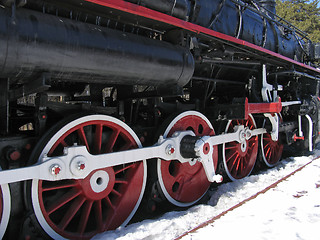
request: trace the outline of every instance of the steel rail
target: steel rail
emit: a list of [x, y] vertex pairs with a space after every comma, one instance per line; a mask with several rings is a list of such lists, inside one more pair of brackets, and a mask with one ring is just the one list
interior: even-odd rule
[[248, 202], [254, 199], [272, 189], [277, 188], [278, 184], [286, 180], [309, 165], [313, 162], [318, 159], [320, 159], [320, 156], [316, 157], [292, 172], [281, 178], [272, 184], [260, 191], [240, 202], [226, 210], [206, 221], [188, 231], [177, 237], [173, 240], [177, 240], [181, 239], [191, 233], [193, 233], [200, 229], [201, 229], [213, 223], [230, 212], [242, 206]]

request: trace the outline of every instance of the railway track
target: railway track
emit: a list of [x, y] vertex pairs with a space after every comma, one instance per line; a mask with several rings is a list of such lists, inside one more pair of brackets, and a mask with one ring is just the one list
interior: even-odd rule
[[[265, 188], [264, 189], [249, 197], [243, 200], [237, 204], [224, 211], [217, 215], [206, 221], [186, 232], [174, 239], [175, 240], [183, 239], [190, 234], [194, 233], [199, 230], [213, 223], [234, 210], [241, 207], [245, 204], [252, 200], [256, 199], [259, 196], [275, 188], [281, 183], [287, 180], [298, 172], [299, 172], [309, 165], [314, 161], [320, 159], [320, 156], [316, 156], [316, 157], [312, 159], [308, 162], [299, 167], [295, 170], [291, 172]], [[305, 192], [303, 191], [301, 192], [297, 192], [297, 194], [292, 196], [298, 198], [302, 196]]]

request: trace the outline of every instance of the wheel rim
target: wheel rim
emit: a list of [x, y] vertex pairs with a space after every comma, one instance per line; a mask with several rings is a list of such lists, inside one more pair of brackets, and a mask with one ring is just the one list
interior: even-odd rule
[[[258, 150], [258, 136], [254, 136], [247, 140], [243, 141], [245, 142], [239, 143], [235, 141], [223, 144], [223, 148], [222, 152], [224, 171], [230, 180], [234, 181], [238, 179], [241, 179], [249, 175], [253, 169], [256, 161]], [[234, 128], [239, 125], [243, 125], [251, 130], [256, 128], [255, 122], [252, 116], [250, 114], [248, 120], [230, 120], [226, 127], [225, 132], [230, 133], [234, 132]]]
[[[169, 202], [177, 206], [184, 207], [189, 206], [200, 200], [207, 191], [211, 183], [207, 179], [205, 172], [201, 163], [199, 162], [192, 166], [188, 163], [181, 163], [175, 160], [169, 161], [165, 161], [158, 159], [157, 170], [159, 183], [162, 191]], [[188, 111], [177, 116], [166, 129], [164, 133], [164, 138], [169, 137], [176, 131], [192, 130], [197, 136], [210, 135], [214, 135], [214, 131], [212, 126], [208, 119], [203, 115], [194, 111]], [[214, 148], [213, 153], [214, 165], [217, 166], [218, 152], [217, 148]]]
[[[266, 133], [262, 135], [261, 140], [261, 146], [262, 152], [261, 150], [263, 162], [267, 165], [265, 166], [271, 167], [275, 166], [279, 161], [281, 158], [283, 151], [284, 145], [280, 143], [279, 138], [277, 141], [273, 141], [271, 137], [271, 134], [267, 133]], [[280, 115], [279, 120], [280, 118], [280, 122], [282, 122], [282, 119]]]
[[[36, 216], [41, 226], [49, 236], [55, 239], [89, 239], [97, 233], [117, 228], [121, 225], [127, 224], [136, 211], [142, 198], [146, 182], [146, 160], [139, 162], [96, 170], [91, 172], [85, 179], [79, 180], [48, 181], [32, 180], [31, 195], [33, 208]], [[133, 131], [124, 123], [114, 118], [102, 115], [92, 115], [73, 120], [52, 136], [41, 152], [39, 159], [46, 154], [49, 156], [58, 156], [62, 154], [63, 147], [71, 146], [75, 143], [87, 146], [88, 151], [92, 154], [112, 152], [141, 147], [141, 143]]]
[[[2, 239], [4, 235], [9, 221], [11, 208], [11, 201], [10, 192], [8, 184], [4, 184], [0, 185], [0, 239]], [[1, 167], [0, 169], [1, 171]]]

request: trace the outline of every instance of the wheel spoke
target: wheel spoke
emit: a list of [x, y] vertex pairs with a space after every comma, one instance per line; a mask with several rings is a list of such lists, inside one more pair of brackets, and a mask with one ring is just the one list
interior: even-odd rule
[[130, 165], [127, 165], [124, 167], [116, 171], [115, 170], [115, 175], [119, 174], [120, 173], [125, 171], [126, 170], [131, 169], [129, 168], [133, 168], [136, 166], [132, 164], [128, 164]]
[[[226, 160], [227, 164], [231, 159], [234, 159], [232, 158], [236, 155], [237, 157], [239, 155], [237, 151], [233, 151], [235, 152], [229, 152], [228, 155], [227, 159]], [[229, 156], [230, 155], [231, 153], [231, 156]]]
[[241, 166], [242, 161], [243, 163], [242, 157], [241, 157], [238, 155], [235, 162], [236, 166], [236, 173], [237, 171], [238, 173]]
[[273, 154], [273, 148], [270, 148], [269, 154], [268, 158], [271, 159]]
[[117, 179], [116, 178], [115, 183], [125, 184], [128, 184], [128, 181], [124, 179]]
[[78, 185], [78, 183], [73, 181], [71, 183], [70, 181], [66, 182], [60, 181], [59, 183], [58, 181], [55, 185], [51, 186], [43, 186], [42, 189], [43, 192], [47, 191], [60, 190], [58, 189], [72, 188]]
[[232, 159], [231, 156], [227, 162], [228, 166], [228, 168], [232, 170], [233, 169], [236, 167], [238, 161], [239, 161], [238, 157], [239, 159], [239, 155], [236, 151], [232, 156]]
[[104, 200], [109, 207], [114, 211], [115, 209], [115, 207], [112, 203], [109, 197], [107, 196], [108, 197], [104, 198]]
[[268, 158], [268, 156], [271, 150], [270, 146], [269, 149], [268, 147], [265, 153], [266, 158]]
[[245, 167], [245, 158], [243, 157], [239, 157], [239, 158], [236, 170], [237, 170], [237, 174], [238, 173], [244, 172], [243, 171]]
[[60, 221], [59, 226], [61, 229], [65, 229], [78, 211], [81, 207], [85, 201], [85, 198], [83, 197], [78, 197], [71, 205], [68, 210], [64, 215], [63, 219]]
[[102, 215], [102, 211], [101, 200], [97, 200], [99, 201], [95, 201], [95, 218], [97, 222], [97, 227], [99, 228], [97, 228], [99, 232], [102, 232], [104, 228], [103, 223]]
[[227, 144], [229, 145], [225, 147], [226, 150], [238, 148], [238, 146], [236, 145]]
[[119, 197], [123, 196], [122, 195], [121, 193], [114, 189], [113, 188], [112, 193], [118, 196]]
[[68, 147], [68, 145], [65, 141], [64, 139], [59, 143], [64, 147]]
[[269, 141], [268, 143], [264, 145], [264, 149], [270, 148], [271, 146], [269, 145], [273, 144]]
[[228, 166], [230, 170], [230, 172], [232, 172], [236, 175], [237, 175], [240, 161], [240, 158], [238, 154], [234, 159], [234, 161], [229, 165]]
[[133, 143], [131, 142], [127, 142], [126, 144], [119, 149], [119, 151], [122, 151], [130, 149], [133, 147]]
[[259, 139], [255, 138], [251, 138], [248, 142], [249, 148], [252, 149], [254, 148], [257, 143], [257, 140]]
[[86, 201], [84, 205], [84, 207], [81, 213], [81, 216], [80, 221], [78, 227], [78, 231], [82, 236], [84, 232], [85, 232], [87, 224], [88, 224], [89, 216], [90, 215], [93, 203], [93, 201]]
[[102, 139], [103, 125], [101, 124], [97, 124], [96, 127], [95, 131], [94, 144], [94, 153], [97, 154], [101, 153]]
[[68, 145], [65, 141], [64, 139], [59, 140], [61, 141], [56, 142], [52, 148], [49, 150], [47, 155], [50, 156], [51, 156], [56, 148], [60, 145], [62, 145], [62, 148], [68, 147]]
[[276, 157], [276, 148], [272, 148], [272, 159], [275, 155]]
[[272, 141], [271, 136], [270, 134], [266, 133], [267, 134], [263, 134], [263, 140], [266, 141]]
[[87, 147], [88, 152], [90, 152], [90, 148], [88, 143], [87, 138], [86, 136], [83, 128], [81, 128], [77, 130], [77, 132], [82, 144]]
[[108, 140], [107, 144], [105, 148], [105, 152], [107, 153], [111, 152], [116, 142], [116, 140], [117, 140], [120, 133], [120, 131], [121, 130], [118, 129], [114, 130]]
[[73, 199], [80, 195], [81, 192], [82, 191], [73, 189], [71, 190], [65, 194], [58, 200], [54, 202], [49, 206], [48, 205], [47, 211], [48, 215], [49, 215], [69, 202]]

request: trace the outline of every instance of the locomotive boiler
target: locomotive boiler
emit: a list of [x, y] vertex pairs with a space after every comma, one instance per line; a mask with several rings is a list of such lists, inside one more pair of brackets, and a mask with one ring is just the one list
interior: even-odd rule
[[33, 0], [0, 0], [0, 112], [0, 167], [0, 239], [89, 239], [101, 232], [108, 231], [176, 207], [189, 207], [204, 199], [212, 183], [235, 181], [247, 177], [253, 170], [277, 165], [285, 147], [311, 152], [317, 142], [320, 129], [319, 71], [316, 65], [320, 55], [318, 43], [311, 43], [306, 34], [276, 15], [275, 0]]

